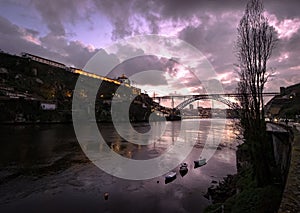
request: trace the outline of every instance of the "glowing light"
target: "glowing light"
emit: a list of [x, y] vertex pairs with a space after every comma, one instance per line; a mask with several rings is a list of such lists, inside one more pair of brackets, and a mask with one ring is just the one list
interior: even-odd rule
[[[109, 82], [114, 83], [120, 85], [121, 83], [119, 81], [108, 78], [95, 74], [87, 72], [82, 70], [77, 69], [73, 72], [75, 73], [86, 76], [93, 78], [98, 79]], [[125, 86], [130, 87], [130, 86], [125, 84]]]

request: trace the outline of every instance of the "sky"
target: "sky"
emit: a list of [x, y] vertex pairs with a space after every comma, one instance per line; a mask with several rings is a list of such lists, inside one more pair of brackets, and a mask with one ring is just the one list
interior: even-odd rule
[[[100, 67], [105, 67], [106, 61], [113, 61], [120, 64], [118, 70], [110, 73], [120, 74], [122, 69], [129, 76], [135, 86], [141, 87], [143, 91], [147, 91], [151, 96], [154, 92], [158, 95], [177, 94], [196, 94], [204, 91], [205, 82], [216, 80], [220, 81], [224, 92], [234, 92], [238, 81], [234, 64], [237, 64], [235, 45], [237, 34], [237, 28], [244, 11], [247, 0], [229, 0], [225, 1], [209, 0], [153, 0], [149, 1], [137, 0], [54, 0], [49, 1], [31, 0], [1, 0], [0, 5], [0, 49], [5, 52], [16, 54], [26, 52], [61, 62], [73, 67], [84, 68], [95, 55], [104, 59], [101, 64], [97, 64], [98, 68], [90, 71], [103, 75]], [[279, 87], [292, 85], [300, 82], [300, 29], [300, 0], [294, 0], [282, 1], [278, 0], [264, 0], [265, 15], [278, 34], [279, 41], [269, 61], [269, 71], [273, 73], [266, 86], [266, 91], [279, 91]], [[160, 35], [179, 39], [194, 48], [205, 57], [200, 60], [195, 55], [190, 58], [197, 62], [186, 63], [182, 58], [186, 57], [187, 51], [182, 47], [175, 52], [176, 42], [171, 42], [174, 48], [171, 52], [166, 53], [157, 48], [157, 57], [151, 57], [145, 56], [150, 47], [135, 46], [134, 48], [124, 45], [119, 45], [117, 50], [110, 48], [119, 42], [137, 36], [144, 36], [150, 34]], [[208, 62], [215, 74], [214, 77], [203, 74], [199, 66], [204, 61]], [[139, 60], [124, 61], [123, 55], [130, 55], [140, 57]], [[161, 45], [153, 41], [149, 46], [156, 46]], [[143, 70], [152, 70], [143, 74], [139, 73]], [[127, 70], [135, 70], [134, 75]], [[170, 59], [174, 62], [170, 68]], [[168, 45], [167, 41], [161, 46]], [[193, 78], [196, 73], [197, 79]]]

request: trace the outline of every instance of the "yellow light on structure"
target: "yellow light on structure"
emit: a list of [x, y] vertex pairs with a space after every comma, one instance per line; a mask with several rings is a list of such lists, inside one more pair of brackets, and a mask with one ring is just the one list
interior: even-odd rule
[[69, 91], [67, 91], [66, 94], [67, 97], [71, 97], [72, 95], [73, 94]]
[[75, 73], [86, 76], [97, 79], [101, 79], [101, 80], [113, 83], [120, 85], [121, 83], [118, 81], [111, 79], [101, 76], [91, 73], [89, 73], [85, 71], [77, 69], [73, 72]]

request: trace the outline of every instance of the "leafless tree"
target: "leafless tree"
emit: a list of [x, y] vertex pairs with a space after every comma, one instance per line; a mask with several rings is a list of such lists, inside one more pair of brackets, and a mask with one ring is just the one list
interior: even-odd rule
[[268, 74], [267, 63], [277, 42], [277, 37], [274, 28], [269, 25], [268, 20], [264, 15], [264, 9], [261, 0], [249, 0], [242, 18], [239, 23], [236, 47], [238, 63], [238, 72], [240, 79], [237, 90], [240, 94], [240, 102], [243, 110], [241, 120], [244, 131], [244, 137], [246, 142], [250, 147], [253, 160], [254, 172], [256, 175], [258, 185], [264, 185], [268, 180], [269, 174], [266, 156], [267, 147], [266, 142], [266, 125], [264, 119], [264, 110], [263, 91], [268, 78]]

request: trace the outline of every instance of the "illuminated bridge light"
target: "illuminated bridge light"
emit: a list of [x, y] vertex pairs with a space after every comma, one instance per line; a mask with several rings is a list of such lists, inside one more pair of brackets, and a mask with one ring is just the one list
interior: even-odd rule
[[101, 80], [113, 83], [120, 85], [121, 83], [118, 81], [111, 79], [95, 74], [87, 72], [82, 70], [77, 69], [73, 72], [75, 73], [86, 76], [97, 79], [101, 79]]
[[78, 69], [74, 69], [74, 71], [72, 72], [82, 75], [87, 76], [93, 78], [102, 80], [108, 82], [113, 83], [117, 85], [123, 85], [129, 88], [131, 88], [134, 94], [139, 94], [141, 93], [139, 88], [133, 87], [131, 85], [127, 83], [123, 83], [117, 80], [112, 79], [95, 74], [91, 73]]

